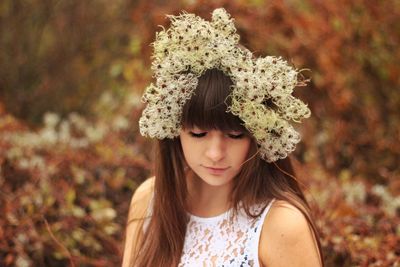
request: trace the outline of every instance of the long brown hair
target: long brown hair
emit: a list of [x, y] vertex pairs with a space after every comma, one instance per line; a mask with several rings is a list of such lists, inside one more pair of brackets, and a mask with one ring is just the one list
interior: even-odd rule
[[[179, 138], [172, 139], [158, 140], [156, 149], [154, 194], [151, 208], [152, 212], [144, 232], [133, 259], [131, 266], [149, 267], [160, 266], [177, 266], [180, 260], [183, 247], [188, 217], [186, 212], [187, 186], [184, 170], [185, 162]], [[252, 147], [249, 152], [248, 159], [235, 179], [230, 201], [237, 210], [241, 202], [248, 215], [254, 217], [259, 214], [251, 214], [248, 208], [257, 203], [267, 203], [272, 199], [284, 200], [295, 206], [304, 214], [314, 233], [320, 253], [322, 252], [317, 229], [312, 218], [309, 206], [295, 177], [289, 158], [272, 163], [268, 163], [257, 156], [257, 144], [252, 137]], [[214, 69], [206, 71], [199, 79], [198, 85], [193, 96], [184, 107], [182, 117], [182, 126], [190, 128], [195, 125], [203, 129], [218, 129], [223, 131], [238, 130], [248, 133], [239, 118], [225, 111], [230, 103], [229, 96], [232, 83], [231, 79], [221, 71]]]

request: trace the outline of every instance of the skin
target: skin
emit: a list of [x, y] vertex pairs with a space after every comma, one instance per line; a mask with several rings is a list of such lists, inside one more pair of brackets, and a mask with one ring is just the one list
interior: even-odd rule
[[320, 260], [319, 253], [315, 238], [309, 225], [303, 214], [295, 207], [285, 201], [275, 201], [265, 219], [261, 233], [259, 245], [259, 259], [261, 266], [268, 267], [283, 267], [287, 266], [298, 267], [317, 267], [322, 266]]
[[[241, 169], [241, 165], [246, 159], [250, 145], [250, 138], [246, 136], [239, 138], [240, 132], [232, 132], [226, 133], [216, 130], [206, 131], [196, 128], [183, 130], [180, 136], [185, 159], [188, 166], [187, 176], [189, 196], [189, 212], [199, 217], [211, 217], [222, 213], [229, 208], [228, 198], [232, 185], [233, 179]], [[275, 201], [265, 219], [261, 233], [259, 245], [259, 261], [262, 267], [276, 267], [291, 266], [308, 267], [321, 266], [314, 236], [303, 214], [295, 207], [284, 201]], [[132, 199], [128, 219], [139, 218], [145, 215], [152, 194], [154, 181], [154, 177], [149, 179], [139, 186]], [[141, 228], [138, 222], [128, 224], [126, 236], [123, 262], [122, 267], [127, 267], [133, 251], [133, 241], [140, 237], [138, 233]]]
[[136, 250], [135, 243], [140, 243], [140, 233], [142, 224], [136, 218], [144, 218], [146, 214], [150, 201], [151, 197], [153, 193], [154, 183], [154, 177], [151, 177], [144, 182], [138, 187], [133, 195], [130, 205], [128, 217], [128, 221], [126, 231], [124, 250], [123, 256], [122, 267], [130, 267], [129, 264], [131, 260], [132, 255], [134, 255]]
[[224, 132], [217, 130], [203, 130], [196, 127], [192, 129], [185, 129], [181, 132], [180, 137], [183, 153], [188, 167], [187, 178], [189, 197], [188, 205], [190, 213], [202, 217], [211, 217], [220, 214], [229, 209], [228, 197], [232, 187], [234, 178], [240, 171], [243, 163], [247, 157], [250, 145], [250, 138], [242, 132]]

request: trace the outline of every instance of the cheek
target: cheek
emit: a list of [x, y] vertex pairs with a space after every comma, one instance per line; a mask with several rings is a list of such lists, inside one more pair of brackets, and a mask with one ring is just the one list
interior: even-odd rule
[[249, 155], [248, 151], [250, 151], [248, 149], [244, 151], [242, 155], [241, 161], [243, 162], [248, 159]]
[[181, 147], [184, 155], [186, 158], [187, 152], [187, 150], [188, 146], [185, 139], [183, 138], [181, 138]]
[[237, 153], [238, 157], [238, 161], [243, 162], [249, 157], [250, 149], [251, 141], [249, 140], [246, 141], [248, 142], [244, 142], [244, 144], [238, 149]]
[[192, 155], [195, 153], [192, 153], [194, 149], [192, 142], [190, 142], [187, 138], [183, 137], [183, 139], [181, 136], [181, 145], [184, 157], [187, 163], [188, 163], [191, 161]]

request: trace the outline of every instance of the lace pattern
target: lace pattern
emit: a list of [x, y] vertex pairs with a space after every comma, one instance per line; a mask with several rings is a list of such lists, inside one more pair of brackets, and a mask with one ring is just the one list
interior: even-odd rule
[[[240, 209], [237, 215], [233, 216], [231, 211], [226, 212], [218, 216], [209, 218], [201, 218], [190, 214], [190, 220], [187, 227], [184, 246], [179, 267], [194, 267], [198, 266], [217, 267], [238, 266], [242, 267], [249, 266], [259, 266], [258, 253], [258, 246], [262, 225], [273, 201], [271, 201], [262, 213], [255, 219], [248, 217], [244, 210]], [[251, 207], [252, 214], [259, 214], [266, 204]]]

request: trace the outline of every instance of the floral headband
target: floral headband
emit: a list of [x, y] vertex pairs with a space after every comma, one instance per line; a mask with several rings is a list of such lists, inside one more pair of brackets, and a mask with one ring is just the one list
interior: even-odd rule
[[152, 69], [155, 79], [155, 83], [150, 84], [146, 89], [142, 100], [147, 104], [139, 121], [140, 131], [142, 135], [157, 139], [172, 138], [179, 136], [181, 129], [181, 119], [183, 107], [187, 100], [191, 98], [198, 82], [198, 78], [208, 69], [216, 68], [222, 71], [232, 79], [233, 83], [231, 97], [232, 102], [227, 111], [237, 116], [243, 121], [246, 128], [254, 137], [259, 145], [259, 152], [261, 157], [269, 163], [284, 158], [295, 149], [296, 145], [301, 139], [299, 134], [288, 121], [300, 122], [304, 118], [310, 117], [310, 111], [305, 103], [291, 95], [294, 89], [299, 84], [298, 77], [299, 72], [280, 58], [271, 56], [255, 58], [251, 52], [239, 45], [239, 37], [232, 19], [225, 9], [220, 8], [213, 11], [211, 21], [206, 21], [193, 14], [184, 13], [178, 16], [168, 16], [171, 20], [171, 25], [169, 29], [158, 32], [154, 44], [154, 49]]

